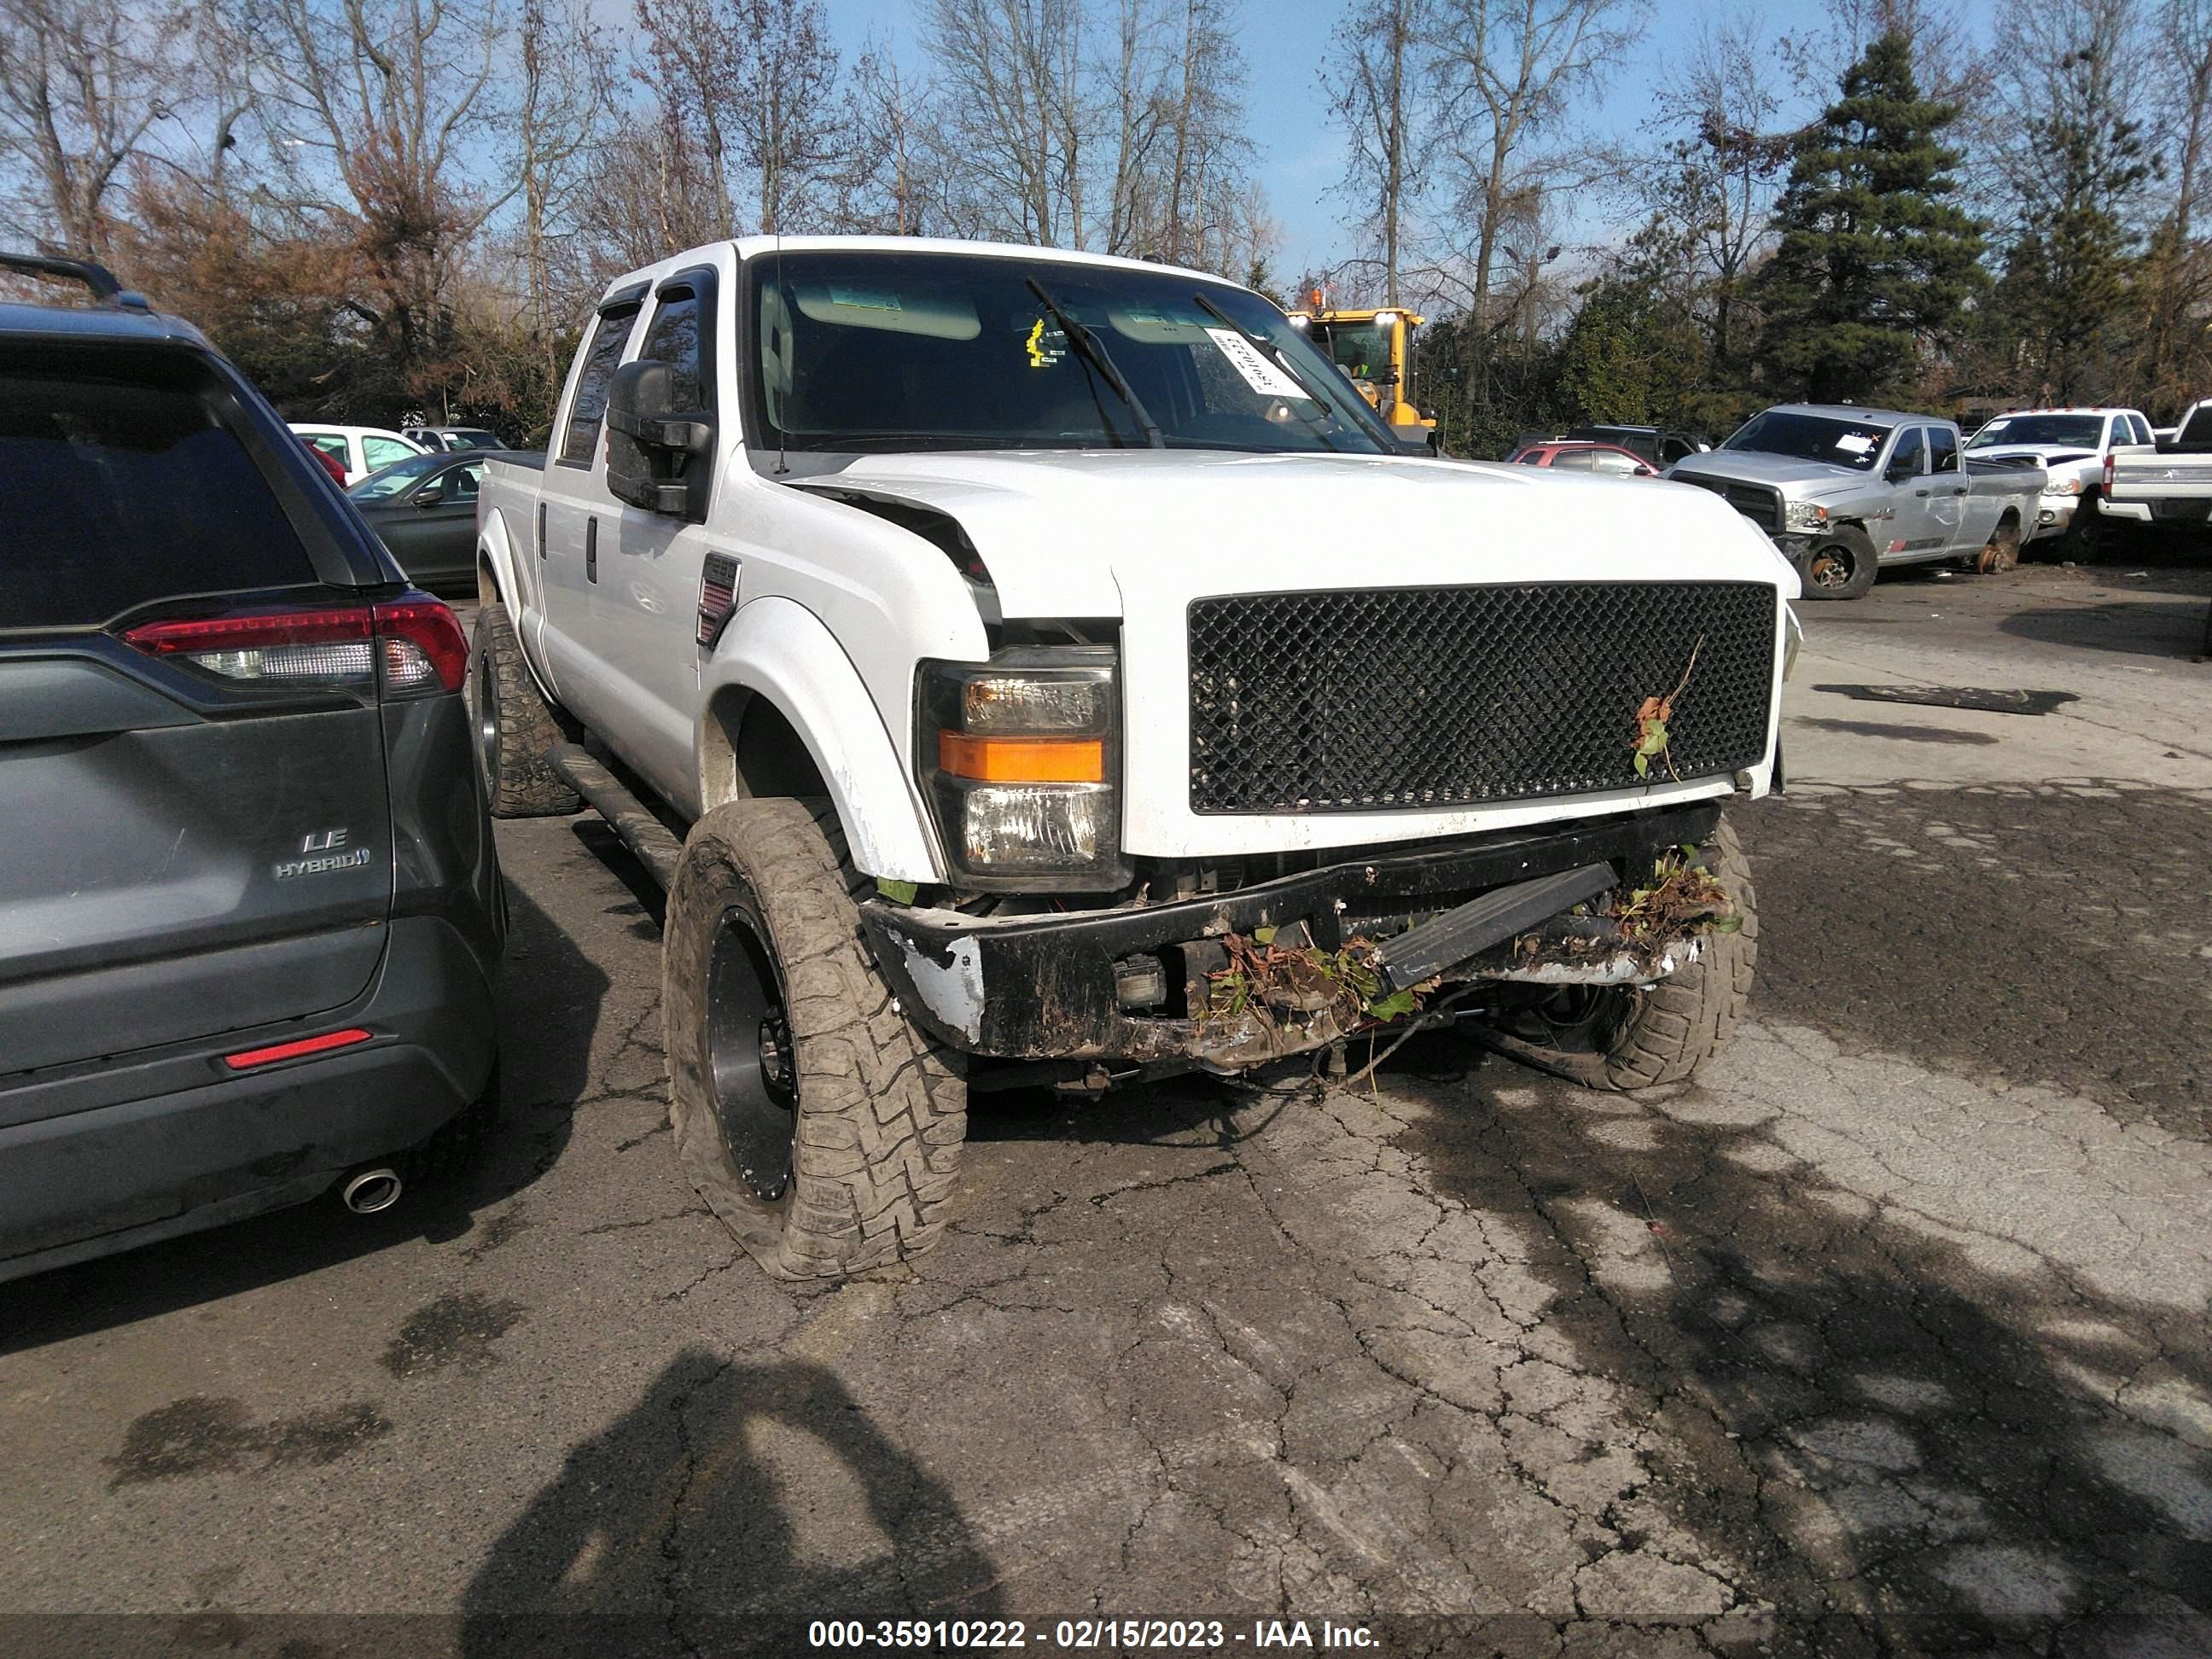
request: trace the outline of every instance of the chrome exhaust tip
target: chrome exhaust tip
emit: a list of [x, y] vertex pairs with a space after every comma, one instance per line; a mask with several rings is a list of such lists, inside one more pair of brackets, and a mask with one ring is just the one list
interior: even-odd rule
[[366, 1215], [377, 1213], [391, 1208], [400, 1198], [404, 1187], [399, 1175], [392, 1168], [380, 1166], [356, 1174], [344, 1183], [340, 1194], [346, 1206], [355, 1213]]

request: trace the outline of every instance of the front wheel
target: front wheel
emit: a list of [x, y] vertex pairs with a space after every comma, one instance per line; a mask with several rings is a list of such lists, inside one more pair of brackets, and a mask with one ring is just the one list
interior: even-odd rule
[[965, 1086], [954, 1057], [907, 1018], [872, 960], [860, 930], [855, 898], [869, 884], [851, 868], [834, 814], [823, 803], [757, 798], [717, 807], [693, 825], [668, 894], [664, 945], [664, 1006], [672, 1123], [678, 1154], [702, 1195], [765, 1269], [787, 1279], [845, 1275], [922, 1253], [936, 1242], [947, 1219], [965, 1131]]
[[1874, 544], [1865, 532], [1854, 526], [1843, 526], [1799, 556], [1797, 562], [1805, 599], [1857, 599], [1870, 589], [1875, 579], [1878, 561]]
[[1753, 978], [1758, 947], [1757, 902], [1749, 866], [1731, 827], [1723, 823], [1716, 833], [1718, 854], [1712, 873], [1729, 896], [1742, 925], [1734, 933], [1708, 933], [1699, 960], [1647, 990], [1633, 987], [1565, 987], [1491, 1024], [1469, 1026], [1480, 1041], [1516, 1058], [1591, 1088], [1623, 1091], [1687, 1079], [1729, 1041], [1744, 1010]]
[[2008, 520], [1996, 528], [1975, 560], [1974, 568], [1981, 574], [2002, 574], [2015, 568], [2019, 562], [2021, 542], [2020, 526], [2015, 523]]

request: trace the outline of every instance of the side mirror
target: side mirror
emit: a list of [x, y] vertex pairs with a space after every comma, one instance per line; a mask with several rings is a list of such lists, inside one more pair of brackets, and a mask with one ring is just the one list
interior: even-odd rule
[[1887, 483], [1896, 483], [1906, 478], [1918, 475], [1919, 470], [1916, 465], [1909, 464], [1900, 465], [1893, 461], [1885, 470], [1883, 476]]
[[442, 504], [447, 495], [444, 480], [434, 480], [416, 490], [410, 497], [410, 505], [419, 509], [433, 507]]
[[618, 368], [611, 380], [606, 411], [608, 489], [617, 498], [647, 510], [700, 522], [705, 520], [715, 431], [713, 415], [702, 410], [677, 410], [672, 408], [674, 378], [672, 366], [663, 362], [642, 360]]
[[1647, 465], [1639, 464], [1633, 470], [1633, 476], [1643, 477], [1649, 477], [1656, 476], [1655, 469]]

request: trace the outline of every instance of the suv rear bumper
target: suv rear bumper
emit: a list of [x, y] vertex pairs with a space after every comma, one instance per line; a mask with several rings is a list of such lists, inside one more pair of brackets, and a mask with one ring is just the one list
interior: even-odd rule
[[1571, 827], [1437, 842], [1306, 871], [1214, 896], [1111, 910], [989, 918], [867, 901], [860, 917], [873, 955], [908, 1012], [943, 1042], [972, 1054], [1008, 1060], [1091, 1060], [1235, 1070], [1327, 1042], [1272, 1039], [1266, 1054], [1211, 1021], [1125, 1011], [1117, 994], [1116, 963], [1160, 956], [1172, 988], [1178, 959], [1188, 975], [1201, 973], [1206, 948], [1224, 934], [1305, 923], [1318, 945], [1328, 949], [1362, 917], [1443, 912], [1486, 892], [1595, 863], [1611, 863], [1622, 876], [1648, 871], [1648, 860], [1668, 848], [1710, 839], [1722, 807], [1711, 802], [1576, 823]]
[[[315, 1197], [349, 1167], [417, 1146], [482, 1094], [495, 1056], [495, 1014], [484, 964], [458, 929], [439, 917], [402, 917], [391, 923], [388, 949], [368, 991], [353, 1003], [309, 1021], [229, 1034], [98, 1066], [71, 1067], [0, 1084], [0, 1281]], [[237, 1074], [223, 1065], [222, 1054], [356, 1025], [372, 1031], [370, 1042]]]

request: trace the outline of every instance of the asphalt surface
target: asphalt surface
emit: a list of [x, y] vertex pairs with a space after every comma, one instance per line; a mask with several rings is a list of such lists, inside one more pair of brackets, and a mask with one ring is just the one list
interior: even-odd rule
[[[18, 1651], [802, 1653], [808, 1619], [1218, 1617], [1234, 1650], [1279, 1618], [1364, 1626], [1388, 1653], [2205, 1655], [2212, 1634], [2212, 666], [2197, 660], [2212, 559], [2187, 550], [2090, 573], [2033, 565], [2006, 577], [1887, 579], [1859, 605], [1807, 607], [1808, 643], [1789, 694], [1790, 793], [1738, 815], [1759, 882], [1763, 950], [1751, 1024], [1696, 1084], [1634, 1099], [1577, 1091], [1444, 1036], [1414, 1042], [1369, 1085], [1324, 1094], [1182, 1081], [1076, 1106], [1046, 1097], [977, 1104], [956, 1229], [932, 1258], [836, 1289], [768, 1281], [688, 1189], [668, 1154], [654, 893], [591, 818], [503, 825], [516, 928], [501, 999], [506, 1102], [488, 1159], [470, 1182], [368, 1220], [317, 1206], [0, 1291], [0, 1646]], [[2042, 716], [1901, 704], [1844, 688], [1913, 684], [2073, 693]]]

